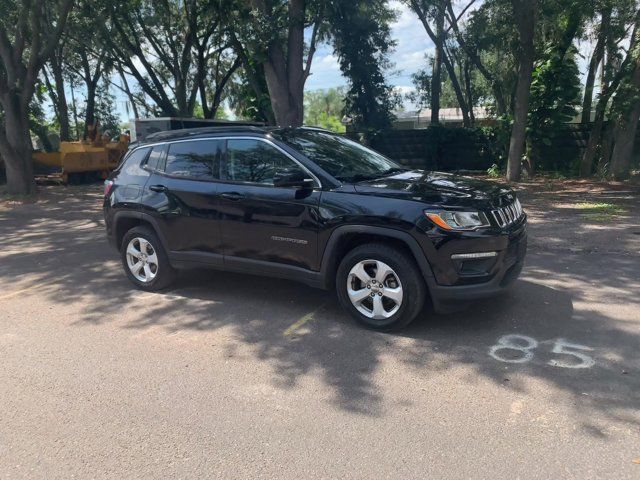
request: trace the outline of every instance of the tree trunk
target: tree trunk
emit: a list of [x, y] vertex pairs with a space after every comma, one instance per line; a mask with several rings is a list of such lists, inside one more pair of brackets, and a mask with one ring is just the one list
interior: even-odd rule
[[602, 60], [607, 36], [609, 32], [608, 28], [610, 20], [610, 10], [602, 11], [602, 24], [600, 28], [596, 45], [592, 56], [590, 60], [587, 77], [585, 83], [581, 122], [588, 123], [591, 121], [591, 113], [593, 98], [593, 93], [596, 74], [598, 66]]
[[53, 55], [51, 63], [57, 102], [56, 108], [58, 115], [58, 120], [60, 124], [60, 141], [70, 141], [70, 127], [68, 107], [66, 97], [65, 88], [65, 84], [62, 71], [62, 67], [57, 58]]
[[[453, 10], [452, 2], [448, 2], [446, 6], [448, 13], [448, 19], [458, 42], [469, 58], [476, 66], [480, 72], [490, 85], [496, 102], [496, 112], [498, 116], [504, 116], [507, 112], [507, 106], [503, 92], [503, 86], [499, 78], [493, 76], [491, 72], [485, 67], [478, 53], [465, 42], [464, 38], [459, 29], [456, 15]], [[532, 3], [538, 0], [531, 0]]]
[[435, 124], [439, 123], [440, 100], [441, 95], [442, 75], [442, 67], [444, 52], [444, 20], [445, 10], [441, 0], [437, 4], [437, 9], [435, 31], [435, 53], [432, 72], [431, 99], [431, 123]]
[[468, 105], [466, 101], [456, 73], [455, 68], [451, 60], [451, 56], [447, 52], [443, 50], [443, 61], [456, 96], [462, 114], [464, 127], [470, 127], [471, 123]]
[[303, 121], [302, 97], [295, 105], [292, 96], [286, 76], [286, 70], [275, 66], [270, 60], [264, 64], [266, 81], [277, 126], [290, 127], [302, 126]]
[[134, 119], [139, 118], [139, 115], [136, 103], [136, 100], [130, 89], [125, 75], [122, 70], [117, 70], [123, 83], [123, 88], [128, 98], [131, 105], [133, 115]]
[[516, 91], [514, 113], [514, 121], [511, 134], [509, 149], [506, 179], [511, 182], [520, 180], [522, 159], [525, 146], [527, 120], [529, 103], [530, 89], [532, 78], [534, 55], [534, 32], [536, 7], [536, 0], [512, 0], [513, 7], [519, 32], [521, 49], [519, 70]]
[[600, 98], [600, 99], [596, 108], [596, 115], [589, 135], [589, 139], [585, 151], [581, 160], [579, 172], [579, 177], [586, 177], [591, 175], [594, 161], [597, 150], [602, 134], [606, 105], [608, 97], [606, 99]]
[[85, 117], [85, 122], [83, 136], [83, 140], [87, 140], [88, 137], [89, 127], [90, 126], [95, 124], [95, 101], [96, 89], [93, 85], [89, 84], [87, 87], [87, 99]]
[[[638, 124], [640, 117], [640, 100], [636, 100], [630, 110], [624, 114], [616, 126], [613, 151], [611, 156], [610, 173], [614, 179], [619, 180], [628, 178], [634, 147]], [[631, 84], [636, 92], [640, 91], [640, 57], [635, 59], [635, 63], [633, 73], [631, 79]]]
[[74, 120], [74, 124], [75, 136], [76, 140], [80, 140], [80, 135], [78, 121], [78, 115], [77, 104], [75, 98], [74, 87], [73, 79], [71, 79], [70, 89], [71, 93], [72, 105], [72, 111]]
[[35, 187], [31, 140], [30, 141], [28, 116], [26, 108], [21, 108], [19, 99], [9, 93], [2, 100], [4, 112], [5, 127], [4, 132], [0, 132], [0, 154], [5, 162], [7, 185], [7, 193], [17, 195], [28, 195], [35, 192]]
[[624, 118], [623, 122], [617, 126], [610, 166], [610, 174], [614, 179], [619, 180], [625, 179], [629, 177], [630, 170], [638, 124], [640, 117], [640, 102], [636, 102], [633, 108]]
[[472, 90], [472, 83], [470, 71], [470, 65], [468, 61], [464, 61], [464, 65], [463, 67], [464, 71], [464, 75], [463, 75], [465, 87], [467, 102], [469, 109], [469, 118], [470, 124], [472, 127], [475, 123], [474, 104], [474, 100]]
[[304, 52], [304, 18], [305, 4], [304, 0], [290, 0], [289, 5], [289, 29], [288, 33], [286, 55], [278, 40], [274, 40], [269, 49], [268, 57], [264, 64], [265, 74], [276, 122], [280, 126], [290, 126], [295, 127], [303, 125], [303, 118], [304, 106], [303, 102], [304, 74], [303, 56]]

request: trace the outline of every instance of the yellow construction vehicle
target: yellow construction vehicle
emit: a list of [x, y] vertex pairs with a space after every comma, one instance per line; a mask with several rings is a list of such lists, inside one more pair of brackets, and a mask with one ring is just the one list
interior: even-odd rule
[[128, 148], [129, 142], [129, 135], [120, 135], [118, 141], [109, 141], [109, 137], [103, 137], [93, 141], [67, 142], [61, 142], [59, 152], [35, 152], [33, 156], [36, 173], [36, 181], [54, 181], [65, 183], [94, 178], [106, 178], [111, 171], [117, 167]]

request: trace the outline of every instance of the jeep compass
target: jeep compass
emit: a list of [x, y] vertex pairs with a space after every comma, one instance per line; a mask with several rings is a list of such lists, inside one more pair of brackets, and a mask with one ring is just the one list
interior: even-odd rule
[[296, 280], [318, 288], [335, 289], [341, 305], [360, 322], [373, 329], [388, 330], [405, 326], [421, 312], [427, 298], [438, 312], [460, 303], [496, 294], [516, 279], [522, 269], [526, 248], [526, 216], [513, 191], [505, 186], [470, 178], [403, 167], [384, 156], [341, 135], [314, 128], [215, 127], [157, 133], [132, 147], [122, 162], [105, 183], [104, 212], [109, 242], [119, 250], [125, 273], [136, 287], [154, 292], [170, 285], [180, 268], [203, 267]]

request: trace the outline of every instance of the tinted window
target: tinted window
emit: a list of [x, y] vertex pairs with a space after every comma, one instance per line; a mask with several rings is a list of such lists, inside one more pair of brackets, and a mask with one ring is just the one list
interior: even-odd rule
[[159, 145], [154, 147], [153, 147], [146, 164], [147, 168], [154, 170], [159, 169], [159, 162], [161, 161], [162, 157], [165, 147], [164, 145]]
[[264, 142], [256, 140], [239, 140], [228, 140], [227, 149], [227, 162], [224, 172], [228, 180], [243, 182], [273, 185], [273, 179], [276, 172], [303, 171], [295, 162], [274, 147]]
[[135, 175], [139, 174], [139, 170], [141, 170], [141, 165], [146, 158], [152, 148], [146, 147], [137, 149], [130, 153], [123, 162], [121, 170], [128, 174]]
[[356, 142], [335, 134], [315, 131], [295, 130], [284, 130], [277, 133], [280, 139], [302, 153], [336, 178], [343, 181], [359, 181], [382, 176], [406, 169], [376, 152]]
[[216, 162], [216, 158], [219, 154], [220, 150], [221, 141], [217, 140], [203, 140], [174, 143], [169, 146], [166, 162], [165, 173], [170, 175], [196, 179], [212, 179], [217, 177], [214, 173], [214, 169]]

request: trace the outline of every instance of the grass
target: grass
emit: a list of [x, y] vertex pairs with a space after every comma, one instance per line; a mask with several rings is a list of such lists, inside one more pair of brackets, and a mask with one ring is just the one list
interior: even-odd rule
[[585, 202], [577, 204], [577, 208], [584, 211], [582, 217], [591, 221], [606, 223], [615, 220], [617, 217], [626, 213], [625, 209], [617, 205], [609, 203], [603, 203]]

